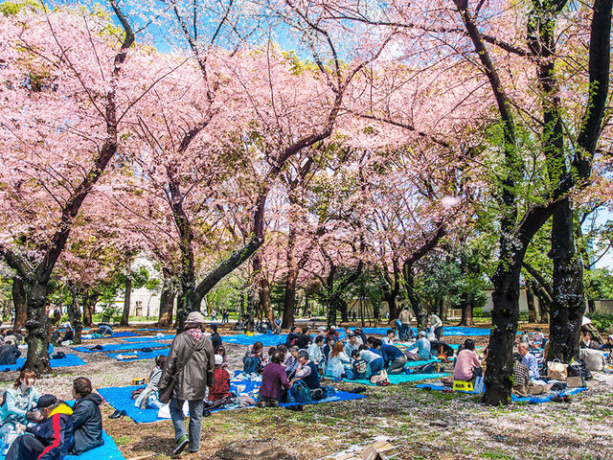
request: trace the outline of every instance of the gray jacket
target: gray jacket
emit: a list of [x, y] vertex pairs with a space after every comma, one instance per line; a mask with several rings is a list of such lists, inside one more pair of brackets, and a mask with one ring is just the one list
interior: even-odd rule
[[185, 401], [201, 400], [205, 398], [206, 387], [214, 385], [214, 350], [210, 338], [203, 336], [197, 344], [191, 334], [185, 332], [175, 336], [164, 368], [159, 387], [162, 389], [167, 387], [171, 377], [176, 372], [181, 369], [191, 352], [195, 348], [192, 356], [177, 379], [174, 389], [173, 398]]

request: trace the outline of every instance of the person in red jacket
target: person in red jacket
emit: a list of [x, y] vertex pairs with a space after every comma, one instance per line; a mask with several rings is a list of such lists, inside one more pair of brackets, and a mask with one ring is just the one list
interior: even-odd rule
[[217, 401], [230, 396], [230, 375], [228, 371], [222, 367], [223, 365], [223, 356], [215, 354], [215, 359], [214, 384], [209, 390], [208, 397], [208, 401]]
[[40, 397], [34, 409], [40, 412], [36, 425], [26, 428], [34, 436], [24, 435], [17, 438], [11, 446], [5, 460], [62, 460], [67, 453], [69, 446], [73, 443], [72, 438], [73, 434], [72, 409], [62, 401], [58, 400], [54, 395], [47, 394]]

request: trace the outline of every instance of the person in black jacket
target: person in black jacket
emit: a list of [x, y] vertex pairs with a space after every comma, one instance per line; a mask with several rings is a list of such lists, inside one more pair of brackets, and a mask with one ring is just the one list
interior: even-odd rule
[[16, 345], [11, 342], [9, 339], [4, 345], [0, 346], [0, 365], [11, 365], [16, 364], [17, 358], [21, 357], [21, 353], [18, 349]]
[[295, 345], [299, 347], [301, 349], [307, 349], [309, 345], [312, 341], [312, 337], [309, 334], [309, 327], [303, 327], [302, 330], [302, 334], [296, 339], [296, 343]]
[[289, 349], [290, 348], [295, 345], [296, 345], [295, 342], [300, 336], [297, 331], [298, 330], [297, 326], [292, 326], [286, 340], [286, 345]]
[[90, 380], [84, 377], [79, 377], [73, 381], [73, 394], [76, 400], [74, 405], [72, 418], [74, 434], [74, 443], [71, 447], [71, 455], [79, 455], [103, 444], [102, 433], [102, 419], [99, 407], [103, 401], [101, 396], [92, 392], [92, 385]]
[[19, 436], [10, 447], [5, 460], [62, 460], [67, 453], [69, 447], [73, 441], [72, 436], [73, 426], [71, 417], [72, 409], [62, 401], [58, 400], [54, 395], [47, 394], [40, 397], [34, 409], [40, 413], [36, 425], [28, 425], [27, 431], [34, 436], [27, 435]]
[[208, 326], [211, 331], [211, 341], [214, 349], [222, 345], [222, 339], [219, 333], [218, 332], [218, 328], [216, 324], [209, 324], [209, 326]]

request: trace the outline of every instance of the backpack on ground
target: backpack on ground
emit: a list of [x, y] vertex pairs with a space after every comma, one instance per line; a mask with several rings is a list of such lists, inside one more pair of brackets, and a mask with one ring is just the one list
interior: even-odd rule
[[301, 380], [297, 380], [293, 385], [290, 390], [293, 402], [302, 404], [311, 402], [312, 400], [311, 392], [307, 385]]

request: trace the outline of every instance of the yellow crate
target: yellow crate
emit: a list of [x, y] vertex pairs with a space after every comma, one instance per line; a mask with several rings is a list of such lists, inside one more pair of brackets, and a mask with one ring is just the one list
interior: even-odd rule
[[471, 381], [454, 380], [453, 385], [453, 390], [456, 391], [474, 391], [474, 386], [472, 381]]
[[132, 384], [133, 386], [137, 385], [148, 384], [149, 380], [149, 378], [144, 378], [138, 379], [140, 378], [133, 378], [132, 380]]

